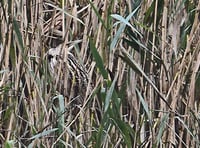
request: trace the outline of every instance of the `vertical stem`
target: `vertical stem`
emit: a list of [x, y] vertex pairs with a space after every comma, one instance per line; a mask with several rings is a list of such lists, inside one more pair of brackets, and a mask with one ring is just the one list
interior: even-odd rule
[[[167, 23], [168, 7], [168, 0], [165, 0], [164, 3], [163, 17], [162, 20], [162, 38], [161, 51], [162, 49], [161, 53], [161, 55], [162, 53], [161, 58], [164, 62], [165, 64], [166, 60], [166, 57], [165, 52], [166, 48], [167, 30]], [[167, 76], [164, 68], [162, 64], [160, 72], [160, 90], [163, 95], [163, 93], [165, 94], [167, 93], [167, 89], [166, 87], [167, 85], [166, 80], [165, 82]], [[160, 104], [160, 108], [161, 110], [165, 110], [166, 106], [165, 104], [161, 103]], [[163, 112], [160, 112], [160, 118], [164, 117], [163, 116]], [[164, 138], [168, 136], [167, 135], [165, 131], [163, 138], [164, 139], [166, 139]]]
[[[153, 54], [151, 56], [151, 61], [154, 61], [154, 54], [153, 56], [155, 49], [155, 43], [156, 37], [157, 21], [157, 12], [158, 4], [158, 0], [156, 0], [155, 3], [155, 10], [154, 17], [153, 30], [154, 34], [153, 32], [153, 41], [152, 52]], [[155, 103], [154, 100], [155, 102], [154, 88], [150, 86], [150, 92], [149, 90], [150, 96], [150, 108], [153, 109], [155, 108], [154, 103]], [[150, 67], [150, 79], [153, 81], [151, 82], [155, 82], [154, 77], [154, 64], [155, 63], [151, 62]], [[152, 143], [154, 143], [154, 136], [155, 132], [152, 127], [151, 131], [152, 129]], [[152, 118], [152, 114], [151, 112], [151, 116]]]

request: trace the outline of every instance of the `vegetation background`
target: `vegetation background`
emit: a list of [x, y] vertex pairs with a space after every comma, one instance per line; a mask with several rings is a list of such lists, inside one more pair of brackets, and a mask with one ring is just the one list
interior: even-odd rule
[[[0, 0], [0, 7], [0, 126], [0, 147], [123, 147], [200, 147], [200, 92], [200, 42], [199, 38], [200, 32], [200, 1], [192, 0], [75, 0]], [[77, 114], [70, 112], [70, 104], [57, 90], [48, 71], [45, 54], [49, 48], [56, 46], [61, 43], [72, 51], [80, 62], [86, 65], [91, 83], [91, 91], [87, 97], [85, 103]], [[53, 103], [55, 99], [59, 101], [57, 105]]]

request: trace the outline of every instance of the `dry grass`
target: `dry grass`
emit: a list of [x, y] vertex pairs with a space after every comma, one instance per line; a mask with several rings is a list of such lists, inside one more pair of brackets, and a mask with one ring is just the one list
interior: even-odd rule
[[[200, 23], [199, 18], [200, 2], [191, 0], [171, 1], [148, 0], [122, 1], [110, 0], [103, 1], [91, 0], [69, 1], [65, 0], [55, 1], [44, 0], [16, 1], [10, 1], [2, 0], [0, 4], [0, 94], [0, 145], [6, 147], [92, 147], [198, 147], [200, 143], [200, 135], [199, 131], [200, 121], [200, 97], [199, 93], [200, 85], [200, 44], [199, 40], [200, 32]], [[87, 68], [92, 85], [85, 102], [78, 112], [74, 113], [69, 101], [56, 91], [56, 87], [48, 71], [47, 62], [44, 55], [49, 48], [56, 46], [61, 43], [68, 50], [73, 47], [72, 51], [80, 62], [84, 64]], [[57, 99], [57, 106], [53, 103]]]

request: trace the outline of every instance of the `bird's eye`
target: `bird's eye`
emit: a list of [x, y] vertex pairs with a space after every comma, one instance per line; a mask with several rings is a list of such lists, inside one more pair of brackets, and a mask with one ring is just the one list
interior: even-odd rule
[[52, 55], [48, 55], [47, 59], [48, 57], [48, 61], [49, 61], [54, 57]]
[[58, 61], [60, 57], [59, 55], [56, 55], [56, 60]]

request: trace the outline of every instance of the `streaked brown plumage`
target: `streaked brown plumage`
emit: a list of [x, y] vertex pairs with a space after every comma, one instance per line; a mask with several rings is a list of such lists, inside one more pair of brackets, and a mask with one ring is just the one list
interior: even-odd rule
[[88, 76], [87, 72], [85, 68], [75, 57], [71, 52], [67, 51], [67, 53], [65, 57], [61, 49], [63, 47], [60, 45], [55, 48], [52, 48], [48, 50], [47, 54], [49, 66], [49, 70], [54, 80], [55, 83], [57, 78], [58, 79], [57, 90], [58, 91], [63, 95], [67, 97], [70, 101], [75, 100], [72, 102], [76, 102], [76, 104], [82, 104], [86, 94], [86, 92], [88, 81]]

